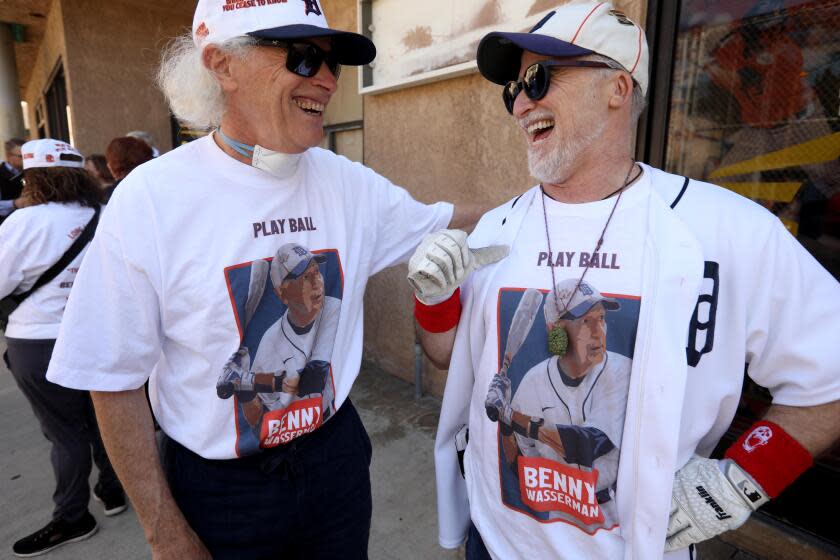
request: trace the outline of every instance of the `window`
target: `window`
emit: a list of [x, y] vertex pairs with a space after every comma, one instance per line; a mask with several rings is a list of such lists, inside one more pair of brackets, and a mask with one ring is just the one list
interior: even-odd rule
[[66, 142], [71, 142], [70, 128], [68, 121], [68, 109], [65, 78], [64, 73], [63, 67], [60, 63], [44, 95], [44, 108], [46, 115], [49, 137]]
[[[672, 58], [672, 79], [658, 82], [671, 85], [666, 102], [657, 106], [668, 109], [667, 134], [664, 140], [664, 168], [668, 171], [719, 184], [753, 199], [777, 215], [794, 235], [834, 276], [840, 278], [840, 44], [840, 2], [792, 0], [680, 0], [675, 42], [658, 46], [658, 55]], [[834, 503], [840, 500], [840, 448], [836, 448], [787, 491], [762, 509], [763, 514], [811, 533], [834, 545], [840, 545], [836, 524], [829, 516], [817, 514], [813, 503]], [[768, 392], [745, 378], [745, 389], [738, 415], [719, 450], [725, 449], [753, 420], [761, 416], [769, 404]]]
[[360, 121], [356, 121], [337, 125], [327, 126], [324, 128], [325, 134], [321, 147], [328, 149], [353, 161], [363, 162], [363, 123]]

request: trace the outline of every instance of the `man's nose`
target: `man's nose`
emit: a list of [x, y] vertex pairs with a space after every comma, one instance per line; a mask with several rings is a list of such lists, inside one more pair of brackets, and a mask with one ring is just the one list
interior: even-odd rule
[[315, 76], [312, 77], [313, 84], [325, 90], [331, 95], [336, 91], [338, 86], [336, 77], [329, 68], [325, 61], [324, 61]]
[[517, 96], [514, 101], [514, 108], [513, 116], [518, 119], [523, 117], [526, 115], [536, 107], [536, 103], [527, 96], [523, 89]]

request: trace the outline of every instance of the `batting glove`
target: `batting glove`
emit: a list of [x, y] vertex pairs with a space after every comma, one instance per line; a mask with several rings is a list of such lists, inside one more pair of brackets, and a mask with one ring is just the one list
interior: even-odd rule
[[222, 373], [217, 381], [216, 388], [218, 397], [222, 399], [230, 398], [235, 392], [244, 391], [253, 391], [253, 374], [249, 372], [250, 366], [249, 349], [244, 346], [240, 346], [238, 350], [234, 352], [222, 368]]
[[409, 269], [408, 280], [414, 289], [416, 298], [425, 305], [435, 305], [449, 299], [470, 273], [482, 267], [499, 261], [509, 253], [509, 246], [493, 246], [477, 249], [469, 249], [467, 241], [467, 233], [460, 230], [442, 230], [425, 237], [409, 261]]
[[493, 376], [485, 401], [485, 410], [490, 420], [494, 422], [499, 422], [506, 427], [511, 427], [512, 409], [510, 405], [511, 395], [511, 383], [509, 378], [498, 373]]
[[745, 522], [752, 512], [770, 499], [761, 487], [741, 468], [733, 461], [708, 459], [695, 455], [676, 475], [673, 486], [672, 502], [666, 544], [666, 552], [683, 548], [709, 539], [721, 533], [738, 528]]

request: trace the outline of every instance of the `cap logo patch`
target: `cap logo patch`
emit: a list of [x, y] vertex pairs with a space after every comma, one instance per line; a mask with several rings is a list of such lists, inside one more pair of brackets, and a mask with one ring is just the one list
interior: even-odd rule
[[53, 155], [51, 154], [46, 154], [45, 159], [46, 161], [51, 163], [55, 161], [55, 159]]
[[551, 11], [530, 30], [529, 33], [534, 33], [545, 25], [556, 13], [556, 11]]
[[307, 255], [307, 251], [301, 247], [300, 246], [296, 246], [292, 249], [297, 255], [301, 257], [305, 257]]
[[622, 12], [614, 9], [609, 11], [609, 14], [617, 18], [617, 19], [621, 24], [633, 26], [633, 22]]
[[769, 426], [759, 426], [752, 431], [743, 443], [743, 449], [748, 453], [753, 452], [756, 448], [767, 444], [774, 434]]
[[593, 294], [593, 292], [591, 288], [588, 284], [584, 283], [581, 283], [579, 289], [580, 293], [584, 295], [585, 296], [589, 296]]
[[310, 13], [314, 14], [318, 16], [322, 15], [322, 13], [317, 1], [318, 0], [303, 0], [305, 4], [305, 15], [309, 15]]

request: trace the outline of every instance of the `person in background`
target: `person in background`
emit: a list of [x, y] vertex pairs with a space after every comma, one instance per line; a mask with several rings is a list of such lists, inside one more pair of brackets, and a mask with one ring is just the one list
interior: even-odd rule
[[67, 299], [86, 250], [82, 249], [52, 280], [33, 290], [38, 280], [64, 257], [79, 238], [84, 239], [87, 225], [95, 227], [103, 197], [102, 191], [83, 167], [84, 159], [71, 145], [52, 139], [42, 139], [23, 144], [26, 206], [12, 214], [0, 227], [0, 297], [30, 293], [9, 316], [6, 331], [7, 351], [4, 358], [16, 382], [29, 402], [44, 434], [52, 446], [50, 456], [56, 481], [53, 518], [46, 526], [13, 544], [13, 553], [18, 556], [36, 556], [65, 544], [86, 539], [97, 531], [97, 522], [88, 510], [91, 455], [99, 470], [98, 482], [93, 489], [95, 498], [104, 503], [106, 516], [115, 515], [127, 509], [125, 496], [100, 439], [89, 393], [56, 385], [45, 378]]
[[21, 176], [22, 164], [21, 146], [24, 144], [24, 140], [17, 138], [13, 138], [6, 141], [4, 145], [5, 151], [5, 160], [0, 165], [0, 224], [10, 214], [16, 209], [21, 206], [20, 201], [15, 200], [20, 197], [22, 186]]
[[115, 181], [107, 165], [107, 161], [104, 155], [100, 154], [92, 154], [85, 159], [85, 168], [96, 180], [102, 189], [104, 190], [112, 186]]
[[114, 191], [122, 180], [135, 168], [154, 158], [152, 148], [144, 141], [134, 137], [127, 136], [113, 139], [106, 149], [106, 155], [107, 167], [115, 180], [113, 185], [105, 189], [106, 197], [106, 202], [110, 199]]
[[151, 134], [145, 131], [140, 130], [136, 130], [127, 133], [126, 136], [131, 137], [137, 138], [147, 143], [152, 150], [153, 156], [155, 158], [160, 156], [160, 152], [155, 143], [154, 139]]

